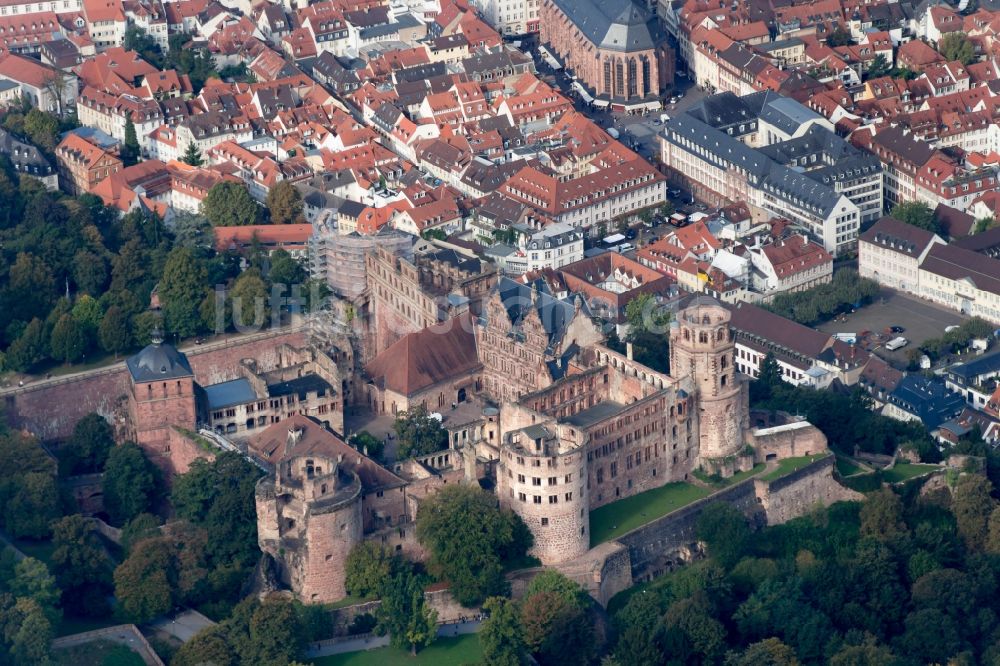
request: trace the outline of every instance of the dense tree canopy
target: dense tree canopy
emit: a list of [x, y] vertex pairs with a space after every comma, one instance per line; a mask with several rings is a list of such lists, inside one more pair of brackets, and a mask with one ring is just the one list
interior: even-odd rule
[[856, 271], [849, 269], [836, 270], [831, 282], [819, 285], [803, 291], [777, 294], [767, 309], [803, 325], [812, 326], [831, 319], [842, 313], [869, 303], [876, 297], [879, 291], [879, 284], [871, 279], [860, 277]]
[[735, 666], [746, 664], [859, 664], [992, 663], [998, 654], [1000, 558], [988, 551], [988, 520], [997, 507], [988, 481], [974, 474], [964, 474], [946, 489], [919, 494], [919, 481], [901, 491], [886, 489], [873, 493], [862, 503], [841, 503], [775, 527], [729, 541], [730, 528], [719, 530], [720, 515], [702, 514], [695, 531], [708, 540], [709, 559], [686, 566], [611, 602], [616, 636], [611, 652], [618, 664], [724, 663]]
[[969, 65], [977, 59], [975, 51], [975, 46], [965, 33], [959, 31], [957, 32], [949, 32], [942, 37], [938, 46], [938, 50], [944, 57], [947, 61], [958, 61], [965, 65]]
[[393, 554], [383, 544], [370, 541], [363, 541], [353, 547], [346, 561], [346, 586], [348, 594], [358, 597], [365, 597], [376, 598], [382, 596], [385, 587], [400, 568], [401, 564], [398, 557]]
[[202, 213], [213, 226], [241, 226], [259, 224], [261, 208], [251, 196], [245, 185], [229, 181], [225, 181], [217, 184], [211, 188], [202, 203]]
[[939, 234], [940, 229], [939, 224], [935, 218], [934, 212], [927, 203], [920, 201], [899, 202], [891, 211], [891, 216], [896, 219], [907, 224]]
[[303, 206], [301, 194], [297, 188], [291, 182], [284, 180], [269, 188], [265, 203], [272, 224], [284, 224], [301, 223]]
[[0, 421], [0, 526], [12, 537], [46, 538], [50, 533], [50, 523], [60, 516], [59, 493], [56, 482], [56, 467], [36, 439], [8, 430]]
[[110, 423], [102, 416], [96, 413], [90, 413], [75, 424], [72, 436], [60, 453], [65, 468], [68, 474], [93, 473], [103, 470], [110, 451], [114, 443], [114, 434]]
[[447, 448], [448, 443], [447, 432], [442, 426], [440, 420], [431, 417], [426, 407], [422, 404], [411, 408], [409, 411], [399, 413], [392, 427], [399, 442], [398, 457], [403, 459], [428, 454]]
[[147, 458], [143, 449], [130, 441], [113, 448], [108, 456], [104, 471], [104, 505], [112, 524], [121, 526], [142, 513], [148, 512], [156, 501], [160, 486], [160, 476], [158, 470]]
[[52, 525], [52, 544], [54, 548], [51, 558], [52, 567], [62, 594], [62, 604], [67, 611], [77, 616], [105, 616], [110, 610], [106, 598], [111, 590], [112, 564], [102, 543], [93, 522], [77, 514], [65, 517]]
[[522, 557], [533, 543], [531, 534], [518, 515], [509, 510], [499, 508], [495, 496], [475, 486], [461, 485], [447, 485], [438, 493], [421, 504], [417, 518], [417, 536], [430, 553], [429, 567], [431, 571], [450, 583], [453, 596], [463, 605], [468, 606], [480, 603], [488, 597], [506, 594], [508, 586], [503, 576], [503, 560]]

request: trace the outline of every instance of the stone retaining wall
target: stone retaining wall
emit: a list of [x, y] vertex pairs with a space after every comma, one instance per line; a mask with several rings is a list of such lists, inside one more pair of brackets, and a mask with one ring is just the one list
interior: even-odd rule
[[[0, 405], [9, 424], [15, 428], [28, 430], [44, 440], [63, 439], [69, 437], [77, 421], [93, 411], [110, 418], [127, 395], [129, 380], [123, 361], [112, 366], [63, 378], [45, 380], [23, 387], [2, 391]], [[205, 345], [185, 350], [198, 383], [204, 386], [241, 377], [239, 363], [242, 358], [255, 358], [261, 368], [271, 368], [277, 361], [277, 347], [283, 343], [302, 347], [307, 341], [307, 332], [301, 327], [248, 335], [242, 338]]]

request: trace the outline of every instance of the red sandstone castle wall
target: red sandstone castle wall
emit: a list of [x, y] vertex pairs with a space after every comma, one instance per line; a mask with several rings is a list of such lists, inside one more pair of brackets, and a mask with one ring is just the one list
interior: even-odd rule
[[[122, 362], [116, 366], [64, 380], [56, 380], [15, 390], [1, 398], [5, 418], [12, 427], [29, 431], [44, 439], [59, 439], [69, 437], [77, 421], [93, 411], [109, 417], [115, 410], [115, 406], [127, 396], [129, 383], [128, 375]], [[262, 367], [270, 367], [277, 359], [276, 348], [283, 343], [299, 346], [306, 344], [307, 336], [304, 331], [291, 331], [268, 336], [252, 336], [246, 342], [233, 342], [227, 346], [212, 346], [185, 351], [199, 384], [206, 385], [240, 377], [239, 360], [246, 357], [255, 358]]]

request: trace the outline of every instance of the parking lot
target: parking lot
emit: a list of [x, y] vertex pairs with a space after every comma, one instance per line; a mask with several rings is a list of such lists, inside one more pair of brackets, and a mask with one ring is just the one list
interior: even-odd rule
[[[891, 352], [880, 346], [874, 351], [899, 369], [906, 368], [908, 352], [928, 339], [943, 335], [946, 327], [962, 323], [966, 319], [961, 314], [904, 294], [883, 288], [880, 296], [873, 303], [858, 310], [853, 314], [846, 315], [846, 322], [840, 318], [820, 325], [817, 329], [829, 333], [860, 333], [864, 331], [881, 332], [892, 326], [901, 326], [906, 330], [899, 334], [908, 340], [909, 344], [898, 350]], [[890, 334], [885, 341], [896, 336]]]

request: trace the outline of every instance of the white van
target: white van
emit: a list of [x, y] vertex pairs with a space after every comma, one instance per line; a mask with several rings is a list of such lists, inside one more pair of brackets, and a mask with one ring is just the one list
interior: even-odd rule
[[897, 337], [886, 343], [885, 348], [890, 351], [895, 351], [907, 345], [909, 341], [904, 337]]
[[630, 243], [623, 243], [616, 248], [620, 254], [624, 254], [633, 250], [635, 250], [635, 246]]

